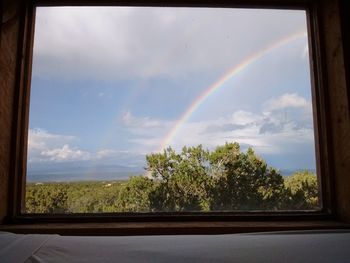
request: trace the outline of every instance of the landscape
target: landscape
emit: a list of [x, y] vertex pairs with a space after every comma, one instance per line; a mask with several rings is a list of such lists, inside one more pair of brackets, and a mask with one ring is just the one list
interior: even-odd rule
[[202, 212], [219, 211], [260, 210], [307, 210], [319, 208], [318, 197], [317, 179], [315, 174], [306, 170], [297, 172], [287, 177], [282, 176], [277, 170], [267, 165], [265, 161], [256, 155], [251, 147], [243, 153], [238, 143], [227, 143], [210, 152], [200, 145], [195, 147], [184, 147], [179, 154], [170, 147], [162, 152], [147, 155], [147, 174], [131, 176], [128, 180], [102, 181], [68, 182], [28, 183], [26, 190], [26, 213], [99, 213], [122, 212], [179, 212], [198, 211]]

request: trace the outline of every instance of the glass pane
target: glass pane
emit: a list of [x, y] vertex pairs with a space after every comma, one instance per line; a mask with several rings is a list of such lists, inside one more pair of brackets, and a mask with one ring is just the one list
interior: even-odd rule
[[36, 15], [31, 92], [27, 168], [26, 213], [79, 213], [130, 212], [275, 210], [301, 210], [318, 208], [314, 137], [306, 15], [305, 11], [292, 10], [209, 8], [119, 7], [38, 7]]

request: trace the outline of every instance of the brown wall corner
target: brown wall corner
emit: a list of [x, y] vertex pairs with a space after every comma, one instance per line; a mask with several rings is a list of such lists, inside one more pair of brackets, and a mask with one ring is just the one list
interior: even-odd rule
[[321, 36], [324, 41], [324, 57], [327, 79], [329, 114], [330, 118], [328, 122], [331, 133], [331, 137], [332, 146], [331, 150], [332, 158], [334, 163], [331, 176], [334, 177], [335, 200], [336, 204], [336, 212], [340, 220], [350, 223], [350, 131], [349, 103], [347, 91], [346, 76], [345, 74], [343, 42], [341, 28], [340, 10], [338, 5], [338, 1], [332, 1], [324, 0], [322, 3], [322, 13]]
[[0, 221], [1, 223], [6, 215], [7, 215], [9, 194], [8, 189], [10, 173], [10, 153], [11, 149], [13, 114], [13, 106], [16, 82], [16, 61], [18, 46], [19, 20], [19, 0], [13, 0], [11, 1], [3, 1], [2, 6], [2, 19], [0, 45], [0, 125], [0, 205]]

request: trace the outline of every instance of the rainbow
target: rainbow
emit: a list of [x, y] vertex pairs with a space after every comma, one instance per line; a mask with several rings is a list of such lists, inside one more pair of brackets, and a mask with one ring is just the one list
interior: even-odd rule
[[252, 54], [245, 58], [239, 63], [229, 70], [224, 74], [193, 101], [184, 113], [180, 117], [170, 131], [166, 135], [163, 139], [159, 148], [159, 152], [166, 148], [170, 143], [173, 139], [181, 127], [209, 96], [219, 89], [224, 83], [239, 73], [247, 67], [275, 49], [285, 45], [295, 40], [307, 35], [306, 31], [302, 30], [282, 38], [275, 42]]

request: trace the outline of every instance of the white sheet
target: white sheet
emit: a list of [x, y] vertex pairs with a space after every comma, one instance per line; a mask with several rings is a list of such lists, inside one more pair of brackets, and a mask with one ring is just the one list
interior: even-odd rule
[[0, 232], [0, 262], [3, 263], [24, 262], [29, 258], [45, 244], [49, 240], [59, 236], [57, 235], [18, 235], [4, 232]]
[[302, 231], [300, 232], [278, 232], [247, 234], [213, 235], [146, 236], [114, 237], [83, 237], [48, 235], [26, 235], [0, 234], [0, 262], [24, 262], [28, 263], [49, 262], [170, 262], [295, 262], [350, 262], [350, 231]]

